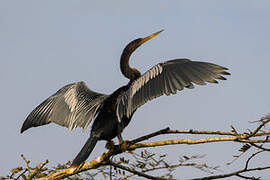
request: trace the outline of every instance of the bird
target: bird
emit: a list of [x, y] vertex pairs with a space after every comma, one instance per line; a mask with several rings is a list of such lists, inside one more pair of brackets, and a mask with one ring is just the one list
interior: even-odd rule
[[194, 84], [201, 85], [205, 85], [208, 83], [218, 83], [218, 80], [227, 80], [223, 75], [229, 75], [228, 68], [208, 62], [194, 61], [186, 58], [169, 60], [157, 64], [143, 74], [142, 75], [138, 69], [130, 67], [129, 62], [131, 55], [136, 49], [149, 40], [153, 38], [164, 30], [161, 30], [145, 37], [136, 39], [127, 44], [122, 53], [120, 59], [120, 67], [122, 74], [130, 80], [127, 84], [119, 88], [109, 95], [93, 91], [87, 87], [84, 81], [69, 84], [63, 87], [45, 100], [39, 105], [28, 115], [21, 128], [21, 133], [32, 127], [42, 126], [52, 122], [65, 127], [71, 130], [78, 127], [86, 129], [91, 121], [93, 121], [92, 126], [90, 131], [90, 135], [85, 144], [72, 162], [71, 166], [81, 166], [87, 160], [94, 148], [97, 142], [101, 140], [110, 141], [117, 136], [120, 144], [123, 143], [122, 133], [125, 127], [129, 124], [134, 113], [137, 109], [147, 102], [163, 95], [171, 95], [186, 88], [190, 89], [194, 88]]

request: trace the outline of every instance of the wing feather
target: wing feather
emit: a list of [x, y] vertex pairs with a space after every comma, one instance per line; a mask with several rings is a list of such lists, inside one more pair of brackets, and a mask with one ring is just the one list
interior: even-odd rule
[[82, 127], [84, 130], [88, 125], [94, 118], [103, 102], [108, 96], [103, 94], [98, 93], [91, 90], [86, 86], [84, 82], [77, 82], [65, 86], [59, 90], [54, 94], [48, 98], [33, 110], [28, 116], [24, 122], [20, 132], [23, 132], [29, 128], [44, 125], [53, 122], [57, 124], [68, 128], [71, 130], [77, 127]]
[[169, 95], [174, 94], [178, 91], [182, 90], [185, 88], [194, 88], [193, 83], [199, 85], [206, 85], [206, 83], [217, 83], [216, 79], [223, 80], [227, 80], [221, 75], [230, 75], [230, 73], [226, 72], [227, 68], [212, 63], [192, 61], [188, 59], [175, 59], [158, 64], [149, 70], [131, 84], [128, 90], [121, 96], [117, 102], [117, 112], [118, 120], [121, 122], [122, 117], [125, 116], [129, 117], [137, 108], [141, 106], [147, 102], [164, 94]]

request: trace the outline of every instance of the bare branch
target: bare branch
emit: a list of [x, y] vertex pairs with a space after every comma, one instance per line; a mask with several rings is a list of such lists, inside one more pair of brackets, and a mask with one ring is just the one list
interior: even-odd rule
[[248, 169], [248, 167], [250, 160], [256, 156], [257, 155], [265, 151], [259, 151], [253, 154], [247, 159], [246, 164], [244, 170]]
[[218, 131], [203, 131], [190, 129], [188, 130], [170, 130], [166, 133], [169, 134], [197, 134], [212, 135], [227, 135], [234, 136], [238, 135], [238, 134], [234, 132]]
[[27, 170], [30, 171], [31, 171], [31, 167], [29, 165], [30, 161], [26, 159], [24, 155], [22, 153], [21, 156], [25, 162], [27, 166]]
[[133, 144], [146, 140], [159, 135], [163, 134], [167, 134], [170, 130], [170, 128], [168, 127], [164, 129], [163, 129], [147, 135], [137, 138], [133, 140], [131, 140], [132, 145]]
[[166, 178], [157, 177], [149, 175], [148, 175], [144, 173], [140, 172], [125, 166], [111, 162], [109, 164], [113, 166], [124, 170], [132, 173], [145, 178], [149, 179], [164, 180], [169, 180]]
[[270, 120], [270, 117], [268, 116], [267, 116], [263, 118], [259, 121], [262, 122], [250, 135], [250, 137], [252, 137], [256, 135], [259, 131], [260, 129], [261, 131], [261, 128], [265, 126]]
[[208, 176], [200, 178], [195, 178], [189, 180], [204, 180], [215, 179], [219, 179], [229, 177], [236, 176], [240, 174], [245, 172], [256, 171], [261, 170], [270, 169], [270, 166], [265, 166], [267, 167], [261, 167], [246, 169], [244, 169], [230, 173], [226, 174], [216, 175], [212, 176]]
[[252, 143], [248, 143], [251, 145], [255, 147], [264, 151], [270, 151], [270, 149], [262, 147], [264, 146], [262, 145], [260, 145], [260, 146], [256, 144]]
[[[252, 145], [256, 143], [269, 143], [270, 139], [267, 138], [270, 132], [266, 132], [258, 133], [270, 120], [269, 116], [259, 122], [263, 122], [253, 131], [246, 132], [242, 133], [238, 133], [234, 127], [232, 132], [216, 131], [207, 131], [191, 130], [193, 129], [187, 130], [171, 130], [168, 128], [166, 128], [130, 141], [126, 141], [120, 145], [111, 145], [110, 149], [102, 154], [94, 160], [85, 163], [81, 168], [75, 167], [71, 167], [55, 173], [45, 178], [48, 179], [58, 179], [70, 176], [91, 169], [96, 169], [96, 168], [108, 165], [110, 162], [110, 158], [115, 155], [119, 154], [126, 151], [130, 151], [141, 148], [153, 147], [170, 145], [183, 144], [190, 144], [188, 145], [196, 144], [231, 141], [229, 142], [248, 143]], [[218, 135], [218, 137], [207, 138], [197, 139], [176, 139], [161, 141], [152, 142], [148, 142], [138, 143], [162, 134], [188, 134], [192, 135], [195, 134], [214, 135]], [[267, 167], [248, 169], [247, 166], [244, 170], [236, 171], [230, 174], [239, 174], [243, 172], [249, 171], [260, 170]], [[233, 175], [224, 174], [226, 175], [219, 175], [215, 177], [228, 177]], [[255, 139], [251, 139], [257, 137], [264, 137], [266, 138]]]
[[28, 180], [29, 179], [30, 180], [34, 178], [40, 171], [49, 161], [48, 160], [44, 161], [44, 162], [39, 164], [39, 165], [35, 167], [33, 171], [30, 173], [29, 174]]
[[209, 138], [193, 140], [189, 139], [172, 140], [160, 141], [146, 143], [142, 143], [132, 144], [126, 149], [128, 150], [132, 150], [140, 148], [153, 147], [170, 145], [181, 144], [190, 144], [188, 145], [195, 144], [199, 144], [216, 142], [229, 141], [234, 141], [244, 143], [268, 143], [270, 142], [270, 138], [269, 140], [250, 140], [245, 138], [247, 137], [242, 138], [233, 136], [235, 137], [223, 137]]

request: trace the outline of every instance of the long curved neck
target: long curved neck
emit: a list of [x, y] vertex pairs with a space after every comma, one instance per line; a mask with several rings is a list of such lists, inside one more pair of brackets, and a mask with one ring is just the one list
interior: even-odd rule
[[132, 53], [131, 51], [126, 50], [126, 48], [125, 48], [121, 56], [120, 61], [120, 67], [121, 71], [124, 76], [132, 81], [133, 80], [134, 80], [140, 76], [141, 76], [141, 74], [137, 69], [133, 68], [132, 69], [129, 65], [129, 60]]

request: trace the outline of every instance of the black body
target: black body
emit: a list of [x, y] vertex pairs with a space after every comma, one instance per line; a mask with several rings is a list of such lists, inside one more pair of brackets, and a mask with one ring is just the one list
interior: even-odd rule
[[133, 116], [127, 117], [125, 116], [122, 118], [120, 124], [117, 118], [116, 111], [116, 102], [119, 97], [120, 96], [129, 88], [128, 86], [124, 86], [120, 88], [119, 88], [104, 101], [102, 106], [98, 114], [93, 123], [93, 125], [91, 131], [91, 135], [98, 137], [99, 140], [106, 140], [108, 141], [114, 138], [122, 132], [124, 128], [128, 125], [132, 117]]
[[106, 99], [105, 99], [101, 108], [98, 114], [93, 123], [91, 130], [90, 136], [84, 146], [79, 153], [75, 158], [72, 163], [72, 166], [78, 166], [88, 158], [95, 146], [98, 140], [104, 140], [109, 141], [119, 135], [120, 135], [123, 130], [129, 123], [133, 115], [133, 114], [129, 117], [125, 116], [122, 118], [120, 124], [117, 118], [116, 111], [117, 110], [116, 106], [116, 102], [123, 94], [129, 87], [129, 85], [122, 87], [118, 89]]

